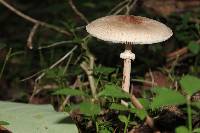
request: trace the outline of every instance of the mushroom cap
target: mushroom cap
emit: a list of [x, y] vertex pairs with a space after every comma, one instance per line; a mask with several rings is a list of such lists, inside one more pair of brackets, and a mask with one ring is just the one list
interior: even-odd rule
[[121, 43], [140, 44], [149, 44], [161, 42], [166, 40], [172, 36], [172, 30], [162, 23], [159, 22], [155, 20], [144, 17], [139, 16], [125, 15], [111, 15], [113, 16], [108, 16], [97, 19], [88, 24], [86, 27], [87, 32], [91, 34], [93, 36], [100, 39], [105, 41], [109, 41], [115, 43]]

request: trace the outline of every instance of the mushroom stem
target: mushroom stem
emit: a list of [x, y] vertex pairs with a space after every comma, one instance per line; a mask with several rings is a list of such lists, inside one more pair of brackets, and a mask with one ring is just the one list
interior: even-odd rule
[[123, 79], [122, 89], [124, 90], [124, 91], [129, 93], [130, 82], [130, 78], [131, 66], [131, 59], [125, 59], [124, 62]]
[[131, 52], [132, 48], [132, 45], [130, 44], [125, 44], [125, 50], [124, 52], [120, 54], [120, 58], [124, 59], [124, 66], [123, 75], [122, 88], [124, 91], [129, 93], [130, 81], [131, 65], [131, 60], [134, 60], [135, 58], [135, 57], [134, 53]]

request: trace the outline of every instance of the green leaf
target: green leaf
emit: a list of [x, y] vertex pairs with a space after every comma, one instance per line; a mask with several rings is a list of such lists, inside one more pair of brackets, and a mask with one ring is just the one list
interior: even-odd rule
[[185, 92], [191, 96], [196, 92], [200, 90], [200, 79], [196, 77], [189, 75], [185, 75], [187, 76], [183, 76], [180, 81], [180, 82], [182, 89], [184, 89]]
[[138, 98], [138, 99], [143, 106], [146, 110], [150, 108], [150, 101], [148, 99], [142, 98]]
[[129, 98], [130, 97], [128, 93], [122, 91], [122, 89], [118, 86], [111, 84], [107, 84], [106, 86], [105, 84], [105, 89], [103, 91], [99, 92], [98, 96], [101, 97], [106, 97], [121, 98]]
[[147, 114], [146, 110], [144, 109], [136, 109], [135, 107], [131, 107], [131, 112], [136, 114], [136, 116], [140, 118], [142, 120], [144, 120], [146, 118]]
[[129, 109], [129, 108], [121, 104], [112, 103], [110, 107], [110, 109], [124, 111], [128, 111]]
[[95, 104], [88, 102], [83, 102], [79, 104], [79, 108], [82, 113], [86, 115], [91, 116], [98, 115], [100, 113], [101, 109], [99, 104]]
[[126, 123], [130, 122], [129, 121], [128, 118], [124, 115], [119, 115], [118, 118], [121, 122]]
[[114, 133], [109, 130], [110, 129], [104, 128], [106, 129], [102, 129], [98, 132], [101, 133]]
[[54, 68], [52, 69], [47, 69], [45, 75], [47, 78], [54, 78], [66, 76], [64, 74], [64, 68]]
[[198, 54], [200, 50], [200, 46], [197, 42], [191, 41], [188, 45], [188, 49], [194, 54]]
[[188, 129], [184, 126], [180, 126], [176, 128], [175, 131], [177, 133], [190, 133]]
[[193, 130], [193, 133], [200, 133], [200, 128], [197, 128]]
[[5, 121], [0, 121], [0, 125], [9, 125], [9, 123]]
[[56, 95], [64, 95], [77, 96], [84, 96], [88, 95], [86, 94], [82, 91], [76, 89], [68, 88], [64, 88], [62, 89], [58, 89], [54, 92], [51, 94]]
[[0, 108], [1, 106], [0, 113], [0, 118], [4, 120], [5, 121], [9, 121], [9, 125], [4, 125], [5, 128], [13, 132], [14, 133], [66, 133], [66, 131], [70, 133], [78, 133], [78, 130], [76, 126], [72, 121], [70, 118], [69, 114], [65, 112], [56, 112], [51, 105], [38, 105], [26, 104], [18, 103], [6, 102], [0, 101]]
[[142, 120], [144, 120], [146, 118], [147, 114], [146, 110], [144, 109], [137, 109], [136, 111], [136, 115]]
[[158, 108], [163, 106], [172, 105], [178, 105], [186, 103], [186, 101], [185, 97], [178, 92], [177, 91], [165, 88], [155, 88], [151, 90], [154, 90], [152, 91], [156, 93], [156, 95], [153, 99], [152, 104], [151, 102], [151, 106], [153, 109]]
[[113, 72], [114, 70], [115, 72], [115, 68], [107, 67], [103, 66], [99, 66], [95, 68], [95, 72], [97, 73], [101, 73], [102, 74], [107, 75]]

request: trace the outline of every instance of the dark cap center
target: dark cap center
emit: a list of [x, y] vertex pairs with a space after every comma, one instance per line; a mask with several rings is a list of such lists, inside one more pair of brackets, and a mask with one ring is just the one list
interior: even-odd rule
[[142, 19], [138, 18], [139, 17], [129, 16], [119, 16], [118, 20], [126, 23], [139, 24], [141, 24], [143, 22]]

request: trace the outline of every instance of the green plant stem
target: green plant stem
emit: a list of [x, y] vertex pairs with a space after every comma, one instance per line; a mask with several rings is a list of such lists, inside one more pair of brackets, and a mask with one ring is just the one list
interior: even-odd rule
[[1, 69], [0, 76], [0, 80], [3, 74], [3, 72], [5, 68], [5, 66], [7, 62], [8, 61], [11, 54], [12, 48], [10, 48], [7, 54], [2, 67]]
[[125, 133], [127, 133], [127, 128], [129, 123], [130, 115], [129, 113], [128, 117], [128, 121], [125, 123], [124, 132]]
[[80, 64], [81, 68], [85, 71], [88, 77], [89, 82], [92, 94], [93, 97], [96, 98], [96, 86], [95, 81], [93, 75], [93, 69], [89, 69], [92, 67], [88, 66], [91, 64], [87, 64], [85, 61]]
[[191, 104], [191, 100], [190, 102], [191, 96], [189, 95], [187, 95], [187, 107], [188, 121], [188, 128], [190, 133], [192, 133], [192, 115]]
[[97, 90], [95, 80], [93, 74], [94, 66], [95, 62], [95, 58], [93, 54], [90, 51], [87, 45], [89, 44], [87, 43], [89, 38], [89, 36], [86, 36], [84, 40], [84, 43], [81, 43], [82, 48], [85, 49], [86, 53], [85, 51], [85, 56], [88, 58], [80, 64], [81, 68], [85, 71], [88, 77], [89, 82], [92, 94], [94, 98], [98, 98], [96, 96], [96, 88]]
[[99, 129], [98, 122], [96, 116], [95, 117], [93, 114], [92, 119], [95, 124], [96, 129], [96, 133], [99, 133]]
[[96, 128], [96, 132], [99, 133], [98, 123], [99, 122], [95, 121]]

